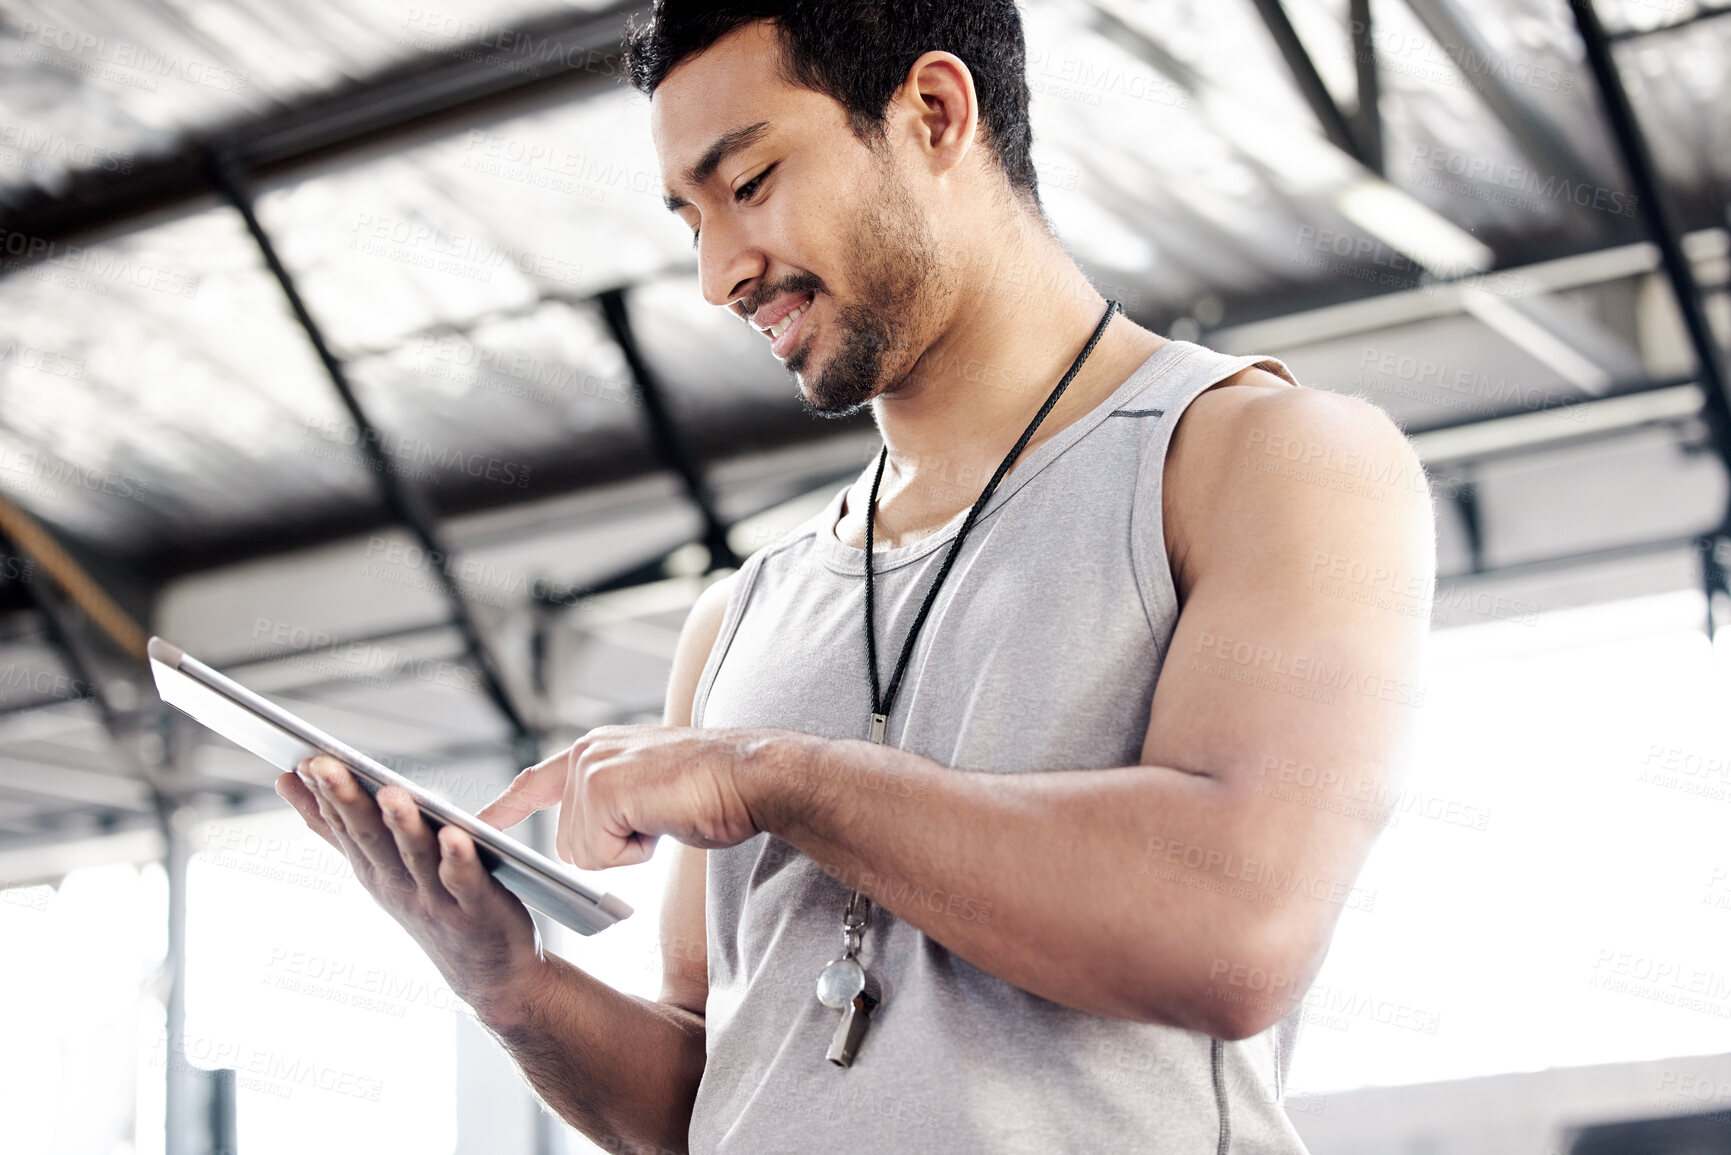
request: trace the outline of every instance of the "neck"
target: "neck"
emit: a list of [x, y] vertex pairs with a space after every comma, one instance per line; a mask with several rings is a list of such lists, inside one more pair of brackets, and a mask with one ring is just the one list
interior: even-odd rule
[[[970, 246], [982, 259], [971, 262], [945, 329], [899, 385], [875, 399], [872, 407], [890, 456], [879, 501], [880, 518], [898, 504], [905, 513], [891, 519], [916, 532], [919, 523], [971, 504], [1098, 326], [1107, 305], [1056, 240], [1027, 214], [1019, 211], [986, 242]], [[1030, 441], [1023, 456], [1107, 397], [1165, 340], [1118, 315], [1112, 320], [1088, 359]]]

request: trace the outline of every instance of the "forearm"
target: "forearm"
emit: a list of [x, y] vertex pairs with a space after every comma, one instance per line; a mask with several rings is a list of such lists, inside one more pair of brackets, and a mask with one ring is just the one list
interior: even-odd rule
[[[1301, 830], [1284, 831], [1274, 845], [1254, 806], [1213, 777], [1159, 767], [1004, 774], [956, 771], [894, 748], [856, 741], [831, 742], [792, 736], [757, 774], [760, 820], [831, 873], [976, 966], [1030, 992], [1091, 1013], [1222, 1032], [1243, 1013], [1222, 1008], [1213, 981], [1235, 968], [1304, 970], [1306, 952], [1289, 948], [1333, 916], [1317, 917], [1313, 886], [1296, 895], [1288, 888]], [[1281, 987], [1301, 990], [1309, 975], [1285, 973]]]
[[481, 1022], [500, 1040], [545, 1105], [608, 1151], [628, 1155], [659, 1155], [686, 1150], [689, 1122], [706, 1055], [703, 1018], [687, 1010], [621, 993], [554, 955], [546, 955], [547, 966], [533, 991], [476, 1007]]

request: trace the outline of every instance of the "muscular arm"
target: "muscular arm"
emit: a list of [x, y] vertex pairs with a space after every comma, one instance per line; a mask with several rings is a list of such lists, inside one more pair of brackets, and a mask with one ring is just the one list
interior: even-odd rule
[[[484, 872], [466, 835], [447, 826], [434, 838], [405, 794], [387, 787], [375, 804], [337, 762], [315, 758], [304, 776], [284, 775], [277, 786], [314, 829], [348, 855], [361, 881], [420, 944], [519, 1065], [537, 1094], [559, 1116], [612, 1151], [647, 1152], [685, 1151], [692, 1107], [705, 1064], [704, 1005], [706, 990], [703, 853], [680, 847], [662, 920], [663, 994], [659, 1002], [623, 994], [542, 948], [532, 923], [519, 902]], [[700, 599], [680, 636], [663, 722], [672, 727], [688, 727], [694, 687], [720, 626], [726, 595], [726, 582], [711, 587]], [[490, 822], [499, 815], [490, 806], [479, 815]]]
[[1255, 386], [1217, 389], [1195, 401], [1181, 424], [1166, 467], [1166, 538], [1184, 604], [1154, 696], [1140, 765], [1005, 775], [957, 771], [888, 747], [787, 735], [757, 743], [735, 773], [754, 825], [778, 835], [968, 961], [1024, 989], [1081, 1010], [1242, 1038], [1268, 1028], [1301, 997], [1320, 966], [1340, 910], [1363, 899], [1352, 886], [1376, 836], [1413, 727], [1434, 564], [1430, 501], [1420, 468], [1400, 433], [1373, 407], [1327, 393]]

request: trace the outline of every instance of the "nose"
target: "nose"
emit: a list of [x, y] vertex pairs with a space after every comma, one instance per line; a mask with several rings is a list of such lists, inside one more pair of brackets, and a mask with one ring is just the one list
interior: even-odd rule
[[751, 244], [744, 231], [734, 221], [719, 219], [700, 229], [698, 256], [700, 285], [704, 298], [714, 306], [727, 306], [744, 295], [752, 281], [764, 274], [768, 263], [762, 251]]

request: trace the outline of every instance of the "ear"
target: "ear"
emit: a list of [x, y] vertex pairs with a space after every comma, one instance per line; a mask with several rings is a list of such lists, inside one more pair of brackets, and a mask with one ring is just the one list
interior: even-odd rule
[[892, 101], [896, 115], [893, 120], [907, 133], [934, 175], [941, 175], [957, 167], [974, 146], [980, 113], [972, 73], [960, 58], [946, 51], [930, 51], [917, 58]]

